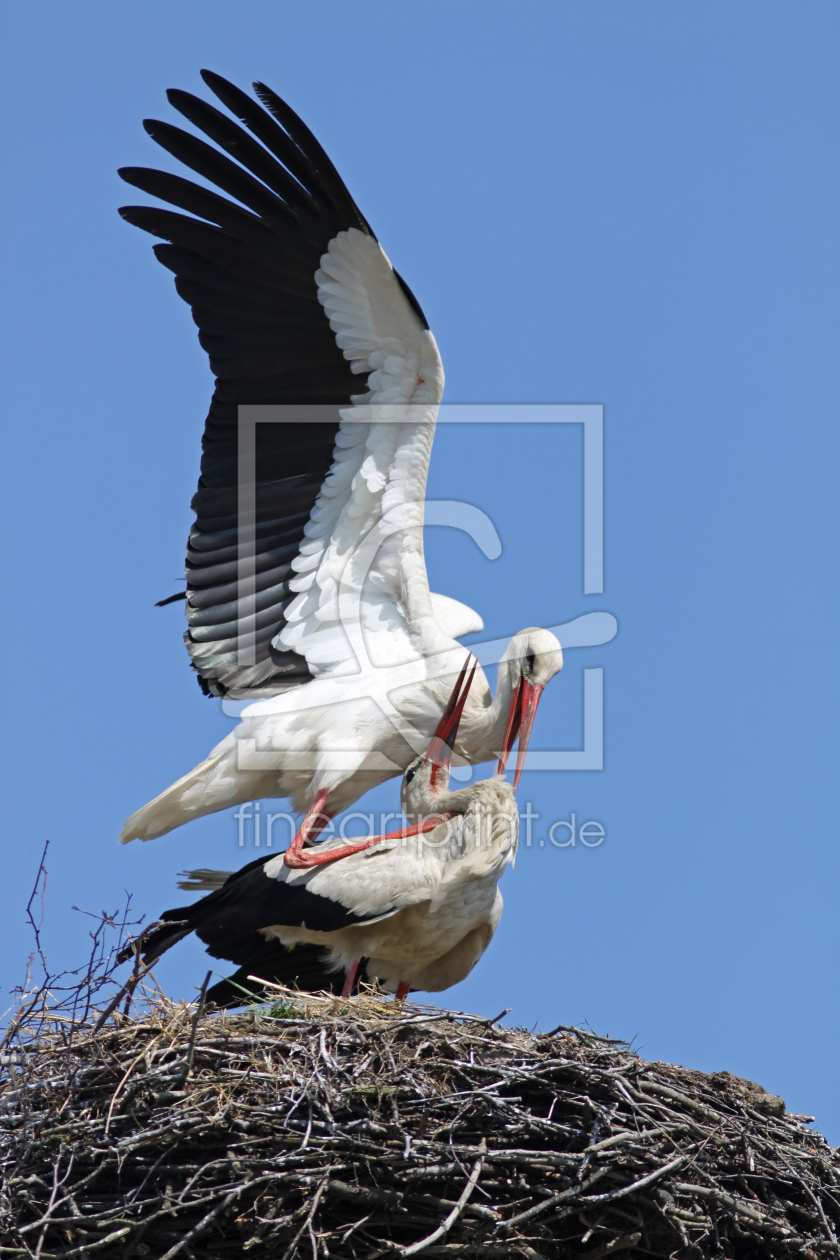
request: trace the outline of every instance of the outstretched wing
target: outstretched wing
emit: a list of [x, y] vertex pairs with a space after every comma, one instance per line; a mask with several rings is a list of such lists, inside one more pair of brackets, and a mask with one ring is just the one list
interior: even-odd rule
[[[266, 86], [255, 85], [264, 108], [221, 77], [204, 71], [203, 79], [239, 122], [187, 92], [169, 91], [169, 102], [218, 147], [165, 122], [146, 121], [148, 135], [220, 192], [178, 176], [144, 168], [123, 168], [122, 179], [186, 213], [151, 207], [123, 207], [123, 218], [163, 240], [155, 255], [176, 275], [176, 289], [189, 304], [217, 381], [204, 433], [201, 472], [187, 554], [187, 648], [207, 694], [254, 698], [277, 694], [358, 657], [336, 597], [362, 579], [361, 618], [365, 635], [399, 653], [436, 631], [422, 554], [422, 508], [426, 471], [443, 377], [436, 345], [416, 300], [392, 267], [320, 144], [292, 110]], [[257, 424], [253, 516], [247, 531], [240, 527], [239, 408], [256, 403], [301, 408], [292, 421]], [[348, 559], [384, 520], [375, 556], [348, 567]], [[249, 554], [248, 580], [243, 582], [243, 546]]]

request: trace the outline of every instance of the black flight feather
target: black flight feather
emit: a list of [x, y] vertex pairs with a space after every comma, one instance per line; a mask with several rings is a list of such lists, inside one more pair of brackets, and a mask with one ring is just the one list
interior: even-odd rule
[[[318, 405], [325, 423], [264, 424], [257, 427], [257, 536], [257, 570], [276, 570], [281, 547], [285, 565], [297, 554], [304, 528], [331, 465], [340, 409], [365, 388], [365, 378], [352, 374], [317, 297], [315, 272], [332, 239], [343, 229], [371, 230], [321, 145], [289, 106], [262, 84], [256, 90], [267, 109], [219, 76], [204, 70], [203, 79], [235, 120], [188, 92], [170, 91], [170, 103], [207, 137], [202, 139], [164, 121], [144, 124], [152, 139], [214, 188], [145, 167], [126, 167], [120, 172], [126, 182], [177, 209], [129, 206], [119, 211], [127, 221], [165, 242], [155, 247], [157, 258], [175, 275], [177, 292], [188, 302], [217, 382], [204, 433], [200, 482], [192, 504], [197, 516], [187, 553], [187, 614], [192, 626], [185, 639], [205, 693], [253, 698], [277, 693], [311, 678], [304, 657], [270, 646], [282, 628], [289, 595], [278, 572], [272, 585], [257, 584], [257, 600], [241, 606], [235, 592], [237, 551], [238, 417], [241, 404]], [[240, 665], [243, 636], [257, 628], [255, 654], [249, 665]]]
[[217, 109], [189, 93], [175, 89], [167, 91], [167, 98], [176, 109], [277, 194], [290, 208], [305, 209], [317, 215], [321, 208], [319, 200], [287, 172], [266, 149], [257, 143]]

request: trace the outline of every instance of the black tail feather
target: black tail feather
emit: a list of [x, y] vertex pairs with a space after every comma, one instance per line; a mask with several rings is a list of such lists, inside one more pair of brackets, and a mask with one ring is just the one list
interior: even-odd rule
[[146, 965], [154, 961], [175, 944], [189, 934], [193, 930], [189, 919], [191, 907], [183, 907], [164, 912], [158, 921], [146, 928], [140, 937], [123, 947], [117, 957], [119, 963], [127, 961], [137, 953], [141, 954]]
[[323, 946], [311, 944], [288, 949], [275, 938], [267, 939], [260, 930], [278, 926], [308, 926], [311, 930], [327, 932], [366, 921], [342, 903], [311, 892], [305, 885], [288, 883], [279, 878], [267, 878], [263, 868], [274, 859], [261, 856], [228, 877], [224, 884], [190, 906], [167, 910], [138, 939], [120, 951], [119, 962], [127, 961], [139, 952], [147, 965], [155, 962], [168, 949], [193, 931], [205, 945], [210, 957], [227, 959], [240, 967], [234, 976], [211, 989], [207, 997], [221, 1005], [244, 1005], [249, 999], [235, 985], [249, 988], [249, 974], [312, 991], [342, 992], [344, 974], [328, 971]]

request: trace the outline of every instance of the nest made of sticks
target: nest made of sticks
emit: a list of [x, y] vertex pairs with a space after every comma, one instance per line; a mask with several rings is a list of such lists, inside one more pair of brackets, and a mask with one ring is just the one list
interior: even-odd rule
[[235, 1015], [210, 1013], [158, 997], [132, 1018], [115, 1010], [75, 1017], [23, 1014], [5, 1048], [0, 1106], [0, 1155], [3, 1177], [0, 1255], [38, 1257], [260, 1257], [362, 1258], [401, 1256], [606, 1257], [624, 1250], [629, 1256], [820, 1257], [836, 1255], [840, 1216], [840, 1159], [800, 1116], [786, 1114], [782, 1100], [726, 1073], [710, 1075], [640, 1059], [627, 1045], [567, 1027], [542, 1036], [498, 1027], [494, 1021], [391, 1001], [372, 993], [346, 1001], [276, 989], [267, 1005]]

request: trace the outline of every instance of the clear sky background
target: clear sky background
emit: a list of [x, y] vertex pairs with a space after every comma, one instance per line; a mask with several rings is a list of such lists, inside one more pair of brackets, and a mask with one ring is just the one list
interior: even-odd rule
[[[30, 944], [23, 913], [45, 836], [52, 839], [44, 941], [54, 967], [80, 962], [88, 925], [71, 907], [116, 909], [128, 888], [148, 918], [179, 901], [175, 873], [187, 866], [235, 867], [258, 853], [238, 848], [231, 812], [211, 816], [149, 845], [116, 846], [124, 817], [194, 765], [231, 726], [217, 702], [202, 698], [182, 647], [183, 608], [152, 606], [178, 588], [211, 378], [189, 314], [144, 235], [119, 220], [116, 206], [139, 198], [116, 178], [117, 165], [168, 163], [140, 126], [146, 115], [181, 122], [164, 100], [167, 86], [205, 93], [197, 71], [206, 65], [243, 86], [262, 77], [298, 110], [327, 148], [389, 255], [422, 302], [443, 353], [449, 402], [600, 402], [606, 409], [606, 587], [603, 597], [581, 594], [581, 434], [574, 428], [441, 429], [435, 444], [428, 495], [472, 501], [493, 517], [505, 548], [494, 562], [453, 530], [427, 531], [431, 585], [478, 608], [491, 638], [603, 608], [619, 618], [620, 634], [606, 647], [572, 650], [539, 709], [534, 748], [580, 747], [583, 668], [605, 669], [607, 765], [602, 773], [527, 773], [518, 793], [541, 817], [502, 886], [507, 908], [492, 947], [467, 982], [441, 996], [444, 1003], [544, 1029], [576, 1021], [634, 1041], [643, 1055], [756, 1079], [840, 1143], [837, 772], [838, 34], [836, 3], [729, 0], [312, 2], [42, 3], [5, 7], [2, 61], [4, 454], [4, 862], [0, 898], [3, 989], [21, 981]], [[183, 942], [157, 970], [169, 993], [193, 997], [207, 966], [200, 944]], [[539, 847], [553, 821], [575, 815], [607, 829], [600, 849]], [[396, 781], [372, 795], [368, 809], [397, 808]]]

